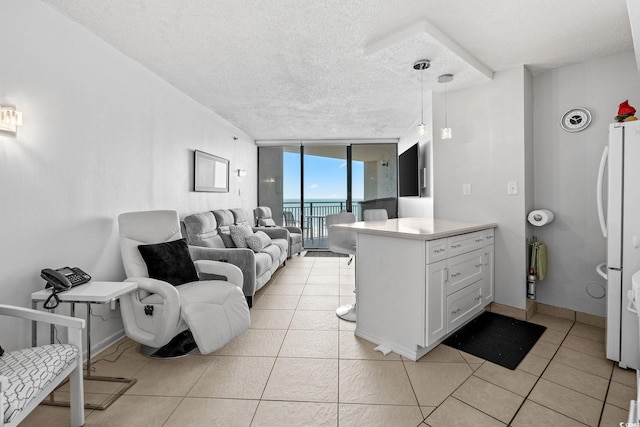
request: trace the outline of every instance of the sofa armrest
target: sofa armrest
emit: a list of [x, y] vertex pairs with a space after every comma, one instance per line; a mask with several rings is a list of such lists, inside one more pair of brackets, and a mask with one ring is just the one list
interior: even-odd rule
[[302, 230], [300, 227], [292, 226], [286, 226], [282, 228], [288, 229], [289, 233], [293, 233], [302, 234]]
[[289, 231], [282, 227], [253, 227], [254, 232], [258, 231], [262, 231], [266, 234], [272, 239], [285, 239], [288, 243], [289, 239]]
[[246, 248], [210, 248], [190, 245], [189, 250], [194, 261], [203, 260], [207, 260], [227, 262], [236, 266], [242, 271], [243, 277], [243, 282], [242, 287], [243, 291], [246, 296], [254, 296], [256, 289], [256, 265], [254, 252], [250, 249]]
[[227, 281], [236, 285], [242, 289], [243, 283], [243, 274], [239, 267], [233, 264], [226, 262], [207, 260], [198, 260], [194, 262], [198, 273], [210, 274], [214, 274], [226, 277]]

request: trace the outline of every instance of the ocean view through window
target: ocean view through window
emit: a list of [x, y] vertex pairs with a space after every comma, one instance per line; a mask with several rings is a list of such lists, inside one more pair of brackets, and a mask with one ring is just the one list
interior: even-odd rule
[[[347, 211], [353, 212], [357, 220], [362, 220], [362, 213], [365, 208], [375, 208], [384, 207], [392, 218], [397, 215], [397, 148], [395, 144], [369, 144], [339, 145], [318, 144], [306, 146], [259, 147], [259, 205], [270, 206], [275, 217], [284, 225], [300, 227], [303, 231], [304, 247], [310, 249], [327, 249], [327, 231], [325, 223], [326, 215]], [[386, 206], [378, 206], [381, 200]]]

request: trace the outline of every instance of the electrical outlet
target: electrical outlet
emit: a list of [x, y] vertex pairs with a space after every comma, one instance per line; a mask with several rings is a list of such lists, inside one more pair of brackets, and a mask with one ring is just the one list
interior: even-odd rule
[[471, 184], [463, 184], [463, 196], [470, 196], [471, 194]]
[[516, 181], [509, 181], [507, 184], [507, 194], [510, 195], [517, 195], [518, 193], [518, 182]]

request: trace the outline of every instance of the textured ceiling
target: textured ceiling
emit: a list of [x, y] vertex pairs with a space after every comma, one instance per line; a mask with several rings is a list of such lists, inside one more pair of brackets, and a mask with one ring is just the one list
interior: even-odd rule
[[428, 58], [433, 66], [424, 72], [425, 90], [442, 91], [443, 85], [437, 83], [437, 76], [448, 72], [456, 76], [446, 89], [453, 90], [487, 82], [491, 73], [525, 64], [534, 73], [633, 49], [626, 0], [349, 0], [217, 0], [44, 0], [49, 4], [221, 116], [257, 139], [320, 139], [397, 138], [420, 120], [420, 73], [411, 68], [416, 59]]

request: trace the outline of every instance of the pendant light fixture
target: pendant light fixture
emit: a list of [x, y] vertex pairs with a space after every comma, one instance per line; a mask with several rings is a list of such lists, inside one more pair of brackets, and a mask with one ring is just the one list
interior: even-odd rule
[[426, 125], [424, 122], [424, 90], [423, 75], [423, 71], [430, 67], [430, 60], [426, 59], [422, 59], [415, 62], [413, 66], [413, 69], [420, 71], [421, 77], [421, 122], [418, 128], [418, 136], [420, 140], [426, 133]]
[[447, 89], [446, 83], [453, 81], [453, 75], [449, 74], [445, 74], [438, 77], [438, 83], [444, 83], [445, 87], [444, 98], [444, 128], [441, 128], [440, 131], [441, 139], [445, 140], [446, 139], [452, 139], [452, 131], [450, 127], [448, 127], [447, 120]]

